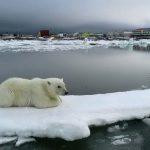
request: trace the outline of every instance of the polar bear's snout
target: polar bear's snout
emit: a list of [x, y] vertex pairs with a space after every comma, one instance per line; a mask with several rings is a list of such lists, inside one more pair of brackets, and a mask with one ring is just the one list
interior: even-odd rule
[[59, 93], [60, 91], [60, 95], [67, 95], [69, 93], [65, 86], [64, 87], [60, 87], [62, 88], [58, 90], [60, 90]]
[[70, 92], [67, 91], [65, 91], [65, 95], [66, 95]]

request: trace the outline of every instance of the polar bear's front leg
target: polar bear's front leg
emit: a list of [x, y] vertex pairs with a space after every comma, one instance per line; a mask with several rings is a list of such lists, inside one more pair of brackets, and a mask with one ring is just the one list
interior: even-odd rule
[[62, 103], [62, 98], [61, 100], [60, 96], [58, 96], [59, 102]]
[[47, 97], [42, 97], [42, 95], [39, 99], [39, 96], [36, 100], [36, 97], [33, 102], [33, 106], [39, 108], [46, 108], [55, 107], [59, 105], [60, 104], [60, 100], [56, 97], [56, 99], [50, 99]]

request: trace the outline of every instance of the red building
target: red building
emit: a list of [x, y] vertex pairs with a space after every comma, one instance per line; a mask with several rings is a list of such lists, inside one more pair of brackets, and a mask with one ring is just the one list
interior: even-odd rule
[[50, 36], [49, 31], [50, 30], [40, 30], [39, 35], [39, 36], [44, 37], [49, 37]]

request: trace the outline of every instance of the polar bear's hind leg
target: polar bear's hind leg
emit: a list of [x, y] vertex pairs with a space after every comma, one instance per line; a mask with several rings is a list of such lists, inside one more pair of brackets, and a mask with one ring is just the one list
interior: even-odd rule
[[9, 107], [13, 106], [14, 96], [13, 92], [12, 92], [6, 88], [1, 88], [0, 86], [0, 107]]

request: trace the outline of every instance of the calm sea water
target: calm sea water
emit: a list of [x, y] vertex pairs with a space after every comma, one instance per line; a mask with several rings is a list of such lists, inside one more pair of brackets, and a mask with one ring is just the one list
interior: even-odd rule
[[[40, 52], [24, 53], [20, 52], [16, 53], [7, 52], [3, 53], [0, 53], [0, 82], [10, 77], [19, 77], [28, 78], [39, 77], [43, 78], [52, 77], [63, 77], [68, 87], [70, 94], [80, 95], [85, 94], [107, 93], [110, 92], [123, 91], [136, 89], [149, 88], [150, 86], [150, 53], [134, 51], [114, 49], [94, 48], [87, 50], [81, 50], [57, 52]], [[77, 150], [123, 150], [141, 150], [149, 149], [150, 145], [150, 128], [140, 121], [138, 120], [134, 121], [117, 123], [119, 128], [112, 132], [108, 132], [108, 127], [93, 128], [91, 136], [89, 138], [72, 142], [67, 142], [59, 139], [55, 140], [47, 139], [37, 139], [37, 143], [31, 143], [23, 145], [19, 148], [15, 148], [13, 143], [8, 144], [0, 146], [0, 149], [16, 149], [57, 150]]]

